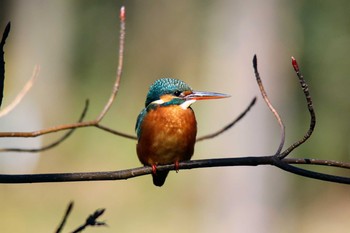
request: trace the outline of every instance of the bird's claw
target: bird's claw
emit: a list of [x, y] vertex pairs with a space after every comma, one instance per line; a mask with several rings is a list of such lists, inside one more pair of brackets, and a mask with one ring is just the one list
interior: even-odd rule
[[179, 171], [179, 163], [177, 160], [174, 165], [176, 173], [180, 172]]
[[157, 172], [157, 168], [155, 164], [153, 164], [152, 167], [152, 174], [154, 174], [154, 176]]

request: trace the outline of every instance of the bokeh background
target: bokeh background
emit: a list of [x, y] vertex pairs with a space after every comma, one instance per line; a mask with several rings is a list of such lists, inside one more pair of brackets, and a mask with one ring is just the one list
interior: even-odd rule
[[[10, 20], [13, 25], [5, 47], [6, 73], [4, 106], [10, 103], [31, 75], [34, 65], [39, 64], [41, 69], [40, 75], [32, 90], [15, 110], [1, 119], [0, 131], [31, 131], [77, 120], [83, 108], [85, 99], [89, 98], [91, 103], [87, 119], [92, 119], [100, 112], [109, 96], [114, 81], [117, 63], [119, 21], [118, 16], [120, 5], [125, 4], [127, 12], [127, 29], [124, 72], [118, 97], [102, 124], [133, 135], [136, 118], [143, 105], [149, 85], [156, 79], [162, 77], [175, 77], [184, 80], [195, 89], [221, 92], [231, 94], [231, 99], [196, 103], [193, 107], [197, 116], [200, 136], [217, 130], [242, 112], [254, 96], [258, 96], [258, 103], [237, 126], [217, 138], [197, 144], [194, 159], [262, 155], [271, 155], [276, 149], [280, 140], [278, 125], [262, 100], [255, 81], [251, 62], [254, 54], [258, 55], [259, 69], [269, 97], [284, 119], [287, 132], [287, 144], [294, 142], [307, 130], [309, 118], [304, 100], [291, 64], [290, 56], [296, 57], [309, 84], [317, 115], [317, 126], [312, 138], [291, 156], [308, 157], [348, 161], [350, 154], [350, 101], [348, 96], [350, 84], [349, 58], [350, 46], [350, 1], [279, 1], [275, 0], [259, 1], [205, 1], [201, 0], [191, 1], [92, 1], [0, 0], [0, 32]], [[76, 204], [63, 232], [71, 230], [83, 223], [88, 215], [98, 208], [108, 209], [102, 217], [110, 227], [95, 229], [89, 228], [87, 232], [349, 232], [350, 188], [344, 185], [328, 183], [295, 176], [270, 166], [199, 169], [170, 174], [164, 187], [154, 187], [149, 176], [124, 181], [34, 184], [0, 184], [0, 232], [51, 232], [56, 229], [69, 202], [73, 200]], [[94, 128], [80, 129], [60, 146], [40, 154], [7, 153], [0, 155], [0, 174], [103, 171], [140, 167], [135, 150], [135, 141], [115, 136]], [[62, 133], [31, 139], [1, 139], [0, 147], [39, 148], [58, 138]], [[350, 175], [343, 171], [322, 168], [327, 172]]]

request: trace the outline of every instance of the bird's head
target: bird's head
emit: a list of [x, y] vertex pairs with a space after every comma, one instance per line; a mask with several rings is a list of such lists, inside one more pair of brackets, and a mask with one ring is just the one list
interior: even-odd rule
[[184, 109], [188, 108], [189, 106], [197, 100], [216, 99], [229, 97], [229, 95], [218, 93], [211, 92], [207, 92], [193, 91], [191, 87], [184, 82], [180, 80], [171, 78], [162, 78], [155, 81], [150, 87], [146, 100], [145, 105], [146, 107], [151, 104], [158, 104], [163, 106], [176, 105], [180, 105]]

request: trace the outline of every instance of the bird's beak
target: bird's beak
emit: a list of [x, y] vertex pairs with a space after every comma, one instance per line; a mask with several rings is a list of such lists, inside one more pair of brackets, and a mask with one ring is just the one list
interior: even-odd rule
[[191, 93], [185, 96], [185, 99], [190, 100], [204, 100], [215, 99], [226, 98], [230, 97], [230, 95], [219, 93], [212, 92], [208, 92], [192, 91]]

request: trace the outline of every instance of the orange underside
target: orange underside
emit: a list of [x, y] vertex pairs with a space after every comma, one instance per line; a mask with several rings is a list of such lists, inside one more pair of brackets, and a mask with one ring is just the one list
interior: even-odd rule
[[189, 160], [193, 155], [197, 129], [195, 116], [191, 108], [185, 110], [177, 105], [175, 106], [159, 107], [149, 112], [145, 117], [142, 123], [141, 130], [141, 134], [137, 146], [137, 153], [140, 161], [145, 165], [169, 164], [181, 161]]

